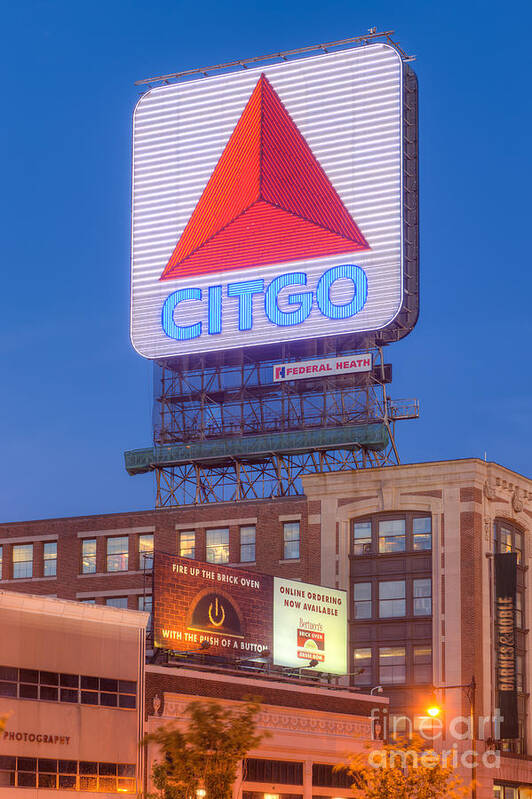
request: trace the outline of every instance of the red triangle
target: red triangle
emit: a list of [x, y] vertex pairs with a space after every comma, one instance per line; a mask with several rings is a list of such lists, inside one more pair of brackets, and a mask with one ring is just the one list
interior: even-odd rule
[[369, 249], [367, 242], [267, 79], [263, 73], [260, 78], [181, 237], [162, 275], [161, 280], [197, 274], [209, 273]]

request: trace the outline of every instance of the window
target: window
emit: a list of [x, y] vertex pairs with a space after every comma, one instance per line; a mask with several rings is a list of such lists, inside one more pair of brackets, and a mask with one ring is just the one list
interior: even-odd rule
[[206, 530], [206, 561], [212, 563], [229, 563], [229, 528]]
[[82, 555], [81, 562], [83, 574], [91, 574], [96, 572], [96, 539], [82, 539]]
[[63, 760], [9, 756], [0, 756], [0, 786], [13, 787], [27, 787], [78, 791], [89, 790], [101, 792], [116, 792], [132, 794], [136, 792], [135, 764], [91, 763]]
[[524, 693], [524, 656], [521, 654], [516, 654], [516, 681], [517, 691]]
[[353, 777], [346, 771], [339, 771], [334, 765], [313, 763], [312, 768], [312, 785], [320, 787], [343, 788], [350, 788], [353, 784]]
[[195, 558], [195, 531], [182, 531], [179, 535], [179, 554], [181, 557], [193, 559]]
[[251, 782], [278, 784], [303, 785], [303, 764], [299, 762], [282, 761], [253, 758], [248, 758], [243, 761], [243, 772], [246, 776], [246, 781]]
[[406, 604], [405, 581], [384, 581], [379, 583], [379, 616], [382, 618], [389, 618], [402, 617], [406, 615]]
[[33, 544], [27, 544], [23, 545], [13, 545], [13, 578], [18, 579], [31, 578], [33, 575]]
[[379, 553], [387, 553], [405, 551], [405, 519], [400, 519], [396, 520], [380, 520], [378, 524], [379, 546]]
[[56, 576], [57, 570], [57, 542], [45, 542], [43, 549], [43, 576]]
[[138, 543], [139, 549], [139, 569], [153, 569], [153, 563], [154, 535], [153, 534], [145, 534], [139, 535]]
[[147, 628], [147, 632], [151, 632], [153, 628], [152, 609], [153, 602], [152, 601], [152, 596], [153, 595], [149, 594], [138, 596], [138, 610], [148, 612], [150, 615], [148, 622]]
[[127, 595], [122, 597], [107, 597], [104, 603], [108, 606], [111, 606], [117, 608], [127, 609], [128, 605], [128, 599]]
[[136, 682], [82, 675], [51, 672], [0, 666], [0, 696], [15, 697], [49, 701], [101, 705], [131, 709], [136, 708]]
[[413, 678], [415, 683], [432, 683], [432, 647], [427, 645], [428, 646], [414, 646], [413, 653]]
[[283, 557], [285, 560], [292, 559], [298, 559], [300, 556], [300, 525], [299, 521], [295, 521], [291, 522], [285, 522], [283, 525]]
[[107, 539], [107, 572], [128, 571], [128, 536], [122, 536], [118, 537], [112, 537]]
[[413, 614], [416, 616], [427, 616], [432, 614], [432, 582], [431, 578], [425, 578], [421, 579], [413, 579]]
[[516, 596], [515, 621], [515, 626], [519, 629], [524, 629], [523, 603], [523, 592], [518, 590], [517, 589]]
[[356, 583], [353, 588], [354, 590], [354, 603], [355, 619], [370, 619], [372, 616], [372, 606], [371, 583]]
[[412, 524], [413, 548], [415, 551], [420, 550], [431, 550], [432, 544], [431, 517], [421, 517], [419, 518], [414, 518]]
[[379, 682], [383, 684], [398, 684], [405, 683], [406, 677], [406, 656], [404, 647], [381, 647], [379, 650]]
[[354, 525], [354, 535], [353, 550], [355, 555], [360, 555], [370, 553], [372, 552], [372, 526], [371, 521], [365, 521], [363, 522], [356, 522]]
[[501, 553], [514, 552], [517, 554], [517, 563], [521, 565], [522, 559], [522, 536], [521, 532], [512, 526], [504, 522], [495, 521], [495, 552]]
[[96, 600], [94, 598], [90, 598], [88, 599], [83, 599], [79, 601], [84, 604], [92, 604], [92, 605], [96, 604]]
[[372, 684], [372, 652], [371, 648], [358, 648], [354, 650], [354, 685], [359, 686], [366, 686]]
[[3, 548], [0, 544], [0, 581], [2, 578], [2, 574], [3, 556]]
[[256, 554], [256, 530], [255, 526], [246, 526], [240, 528], [240, 562], [255, 562]]

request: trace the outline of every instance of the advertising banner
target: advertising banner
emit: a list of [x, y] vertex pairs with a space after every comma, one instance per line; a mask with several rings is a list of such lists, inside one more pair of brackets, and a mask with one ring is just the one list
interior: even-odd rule
[[274, 577], [273, 598], [274, 621], [273, 625], [274, 633], [273, 649], [274, 663], [278, 665], [301, 667], [307, 662], [317, 662], [313, 669], [332, 674], [345, 674], [347, 670], [347, 592]]
[[232, 654], [236, 657], [252, 656], [272, 647], [272, 577], [241, 570], [160, 553], [154, 554], [153, 590], [154, 645], [158, 647], [178, 651], [198, 651], [201, 645], [209, 644], [207, 651], [213, 655]]
[[178, 652], [204, 652], [209, 655], [225, 655], [236, 660], [257, 657], [267, 650], [273, 654], [273, 665], [309, 669], [334, 674], [345, 674], [347, 670], [347, 605], [346, 592], [250, 572], [237, 568], [203, 562], [157, 552], [154, 556], [153, 587], [154, 646]]
[[359, 47], [155, 87], [141, 97], [134, 113], [131, 296], [131, 340], [139, 354], [153, 359], [383, 329], [392, 324], [405, 306], [405, 291], [403, 106], [404, 66], [400, 54], [389, 44], [375, 43]]
[[345, 373], [371, 372], [372, 366], [372, 354], [368, 354], [345, 357], [339, 357], [313, 360], [282, 364], [275, 364], [273, 368], [273, 376], [274, 382], [281, 382], [299, 379], [332, 376]]
[[518, 723], [515, 624], [516, 590], [517, 586], [517, 553], [505, 553], [495, 554], [494, 558], [495, 566], [495, 594], [496, 676], [496, 686], [501, 717], [500, 739], [511, 739], [519, 737]]

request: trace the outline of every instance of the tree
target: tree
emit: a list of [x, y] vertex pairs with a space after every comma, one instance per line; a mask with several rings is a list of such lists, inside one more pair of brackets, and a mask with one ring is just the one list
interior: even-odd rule
[[256, 718], [260, 708], [260, 701], [251, 699], [238, 709], [226, 708], [214, 701], [195, 701], [190, 703], [185, 710], [186, 727], [183, 731], [178, 724], [167, 725], [146, 736], [145, 742], [158, 744], [164, 759], [155, 763], [152, 770], [152, 777], [157, 793], [151, 795], [162, 799], [196, 799], [198, 789], [204, 789], [207, 799], [230, 799], [239, 761], [264, 738], [266, 734], [256, 733]]
[[379, 748], [351, 755], [346, 763], [339, 765], [338, 769], [347, 770], [353, 779], [352, 791], [357, 799], [434, 799], [457, 799], [465, 795], [468, 789], [456, 775], [451, 765], [441, 761], [437, 753], [426, 748], [426, 742], [419, 735], [412, 738], [398, 739], [392, 743], [383, 745]]

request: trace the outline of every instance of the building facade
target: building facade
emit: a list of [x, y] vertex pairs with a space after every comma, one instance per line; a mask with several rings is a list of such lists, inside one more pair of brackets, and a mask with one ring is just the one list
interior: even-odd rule
[[103, 607], [88, 607], [79, 603], [0, 590], [0, 627], [2, 644], [0, 658], [0, 716], [8, 716], [5, 728], [0, 735], [0, 796], [6, 796], [9, 789], [24, 788], [26, 796], [44, 799], [61, 791], [76, 791], [89, 798], [95, 791], [104, 796], [114, 796], [118, 793], [135, 794], [140, 789], [144, 767], [140, 742], [143, 732], [145, 639], [148, 614]]
[[2, 583], [9, 590], [55, 595], [87, 603], [151, 610], [150, 554], [153, 549], [215, 563], [223, 563], [350, 591], [350, 670], [354, 687], [366, 692], [380, 685], [390, 700], [390, 712], [398, 725], [423, 725], [428, 702], [435, 696], [444, 708], [444, 722], [469, 714], [468, 688], [475, 677], [476, 736], [481, 754], [498, 740], [494, 717], [498, 700], [495, 684], [494, 605], [494, 553], [514, 551], [518, 558], [516, 627], [519, 736], [496, 744], [502, 751], [500, 768], [479, 768], [479, 799], [497, 795], [507, 799], [526, 796], [532, 777], [528, 759], [532, 750], [532, 717], [528, 692], [532, 678], [527, 632], [532, 612], [528, 572], [531, 557], [532, 481], [501, 466], [476, 459], [467, 459], [305, 476], [303, 497], [166, 508], [141, 512], [27, 522], [1, 525]]

